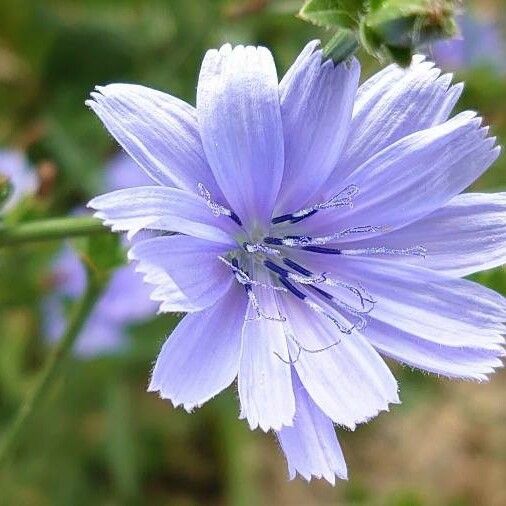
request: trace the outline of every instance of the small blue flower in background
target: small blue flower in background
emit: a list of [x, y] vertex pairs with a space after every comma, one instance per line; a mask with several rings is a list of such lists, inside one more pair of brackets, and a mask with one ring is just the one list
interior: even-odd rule
[[318, 41], [309, 43], [279, 84], [272, 55], [266, 48], [224, 46], [206, 53], [199, 78], [196, 108], [164, 93], [137, 85], [115, 84], [97, 88], [88, 103], [119, 142], [153, 180], [150, 186], [120, 190], [93, 199], [89, 204], [106, 225], [131, 237], [146, 230], [158, 237], [137, 238], [129, 254], [148, 283], [154, 285], [152, 299], [160, 302], [160, 310], [189, 312], [164, 344], [156, 363], [149, 389], [191, 412], [237, 380], [242, 414], [252, 429], [275, 430], [288, 462], [290, 477], [346, 478], [347, 470], [333, 424], [353, 429], [399, 401], [397, 383], [380, 355], [447, 377], [485, 380], [501, 363], [506, 304], [503, 296], [461, 277], [502, 264], [506, 257], [506, 194], [460, 194], [492, 164], [500, 152], [476, 113], [466, 112], [450, 117], [463, 88], [419, 56], [407, 70], [391, 65], [358, 87], [360, 64], [354, 59], [336, 66], [323, 58]]
[[31, 167], [25, 155], [20, 151], [8, 149], [10, 150], [0, 150], [0, 179], [6, 179], [10, 187], [10, 192], [5, 202], [0, 205], [0, 213], [11, 211], [24, 197], [35, 194], [39, 185], [37, 174]]
[[[87, 321], [76, 343], [75, 352], [81, 357], [92, 357], [108, 353], [113, 353], [125, 348], [128, 344], [126, 329], [128, 325], [145, 320], [153, 315], [156, 310], [156, 304], [150, 300], [150, 291], [130, 266], [124, 266], [115, 271], [109, 284]], [[43, 306], [44, 312], [43, 317], [46, 337], [51, 341], [56, 341], [64, 332], [67, 319], [65, 312], [65, 302], [77, 299], [84, 293], [86, 281], [85, 271], [77, 252], [67, 244], [55, 260], [53, 267], [55, 290], [46, 300]], [[114, 190], [149, 183], [148, 179], [138, 168], [131, 158], [124, 155], [118, 155], [110, 163], [105, 174], [107, 190]]]
[[454, 71], [465, 70], [473, 67], [488, 66], [502, 74], [506, 72], [506, 45], [499, 26], [495, 21], [480, 18], [468, 12], [459, 16], [457, 20], [460, 32], [454, 39], [438, 41], [431, 46], [429, 53], [442, 68]]

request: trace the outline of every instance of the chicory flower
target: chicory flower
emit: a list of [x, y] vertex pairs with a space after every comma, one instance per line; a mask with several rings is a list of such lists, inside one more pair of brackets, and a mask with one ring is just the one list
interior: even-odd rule
[[483, 380], [501, 364], [506, 302], [499, 294], [461, 277], [502, 264], [506, 255], [506, 194], [459, 194], [492, 164], [500, 152], [479, 117], [468, 111], [449, 118], [463, 88], [419, 56], [407, 70], [392, 64], [358, 87], [360, 65], [354, 58], [338, 65], [324, 59], [318, 41], [309, 43], [279, 84], [272, 55], [263, 47], [226, 46], [207, 52], [201, 68], [195, 108], [170, 95], [141, 86], [118, 83], [98, 88], [88, 103], [115, 138], [152, 179], [152, 186], [122, 190], [94, 198], [89, 204], [106, 225], [131, 237], [144, 230], [157, 237], [137, 240], [129, 252], [146, 282], [155, 285], [151, 298], [160, 302], [160, 310], [188, 312], [163, 346], [154, 369], [149, 389], [191, 412], [237, 380], [242, 415], [253, 429], [275, 430], [286, 456], [291, 477], [346, 478], [346, 466], [334, 430], [334, 424], [353, 429], [399, 401], [396, 381], [380, 355], [390, 356], [405, 364], [450, 377]]
[[470, 13], [458, 16], [459, 35], [451, 39], [438, 41], [431, 46], [430, 52], [436, 63], [446, 69], [455, 71], [468, 69], [478, 66], [487, 66], [501, 73], [506, 73], [506, 45], [499, 26], [496, 22], [478, 17]]
[[0, 204], [0, 212], [7, 212], [13, 209], [24, 197], [35, 194], [38, 187], [38, 178], [36, 174], [32, 169], [25, 155], [20, 151], [8, 149], [0, 151], [0, 186], [3, 190], [5, 184], [5, 199]]
[[[135, 273], [133, 268], [127, 265], [116, 269], [105, 291], [94, 308], [76, 341], [75, 352], [80, 358], [90, 358], [105, 354], [116, 353], [128, 345], [127, 326], [148, 319], [156, 310], [156, 304], [149, 299], [150, 290]], [[43, 320], [46, 338], [50, 341], [57, 341], [64, 333], [66, 322], [65, 306], [68, 302], [76, 300], [83, 295], [86, 284], [86, 274], [78, 253], [67, 244], [58, 255], [53, 266], [54, 291], [43, 303]], [[148, 179], [131, 158], [121, 154], [112, 159], [107, 168], [105, 175], [105, 188], [111, 191], [122, 188], [127, 188], [149, 183]]]

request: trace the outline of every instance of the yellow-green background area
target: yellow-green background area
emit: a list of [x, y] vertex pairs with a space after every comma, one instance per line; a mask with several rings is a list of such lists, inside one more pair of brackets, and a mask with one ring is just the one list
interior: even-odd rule
[[[0, 505], [22, 506], [246, 504], [307, 505], [315, 504], [412, 506], [501, 506], [506, 504], [506, 373], [498, 372], [488, 384], [453, 382], [391, 364], [400, 383], [402, 403], [354, 432], [338, 430], [352, 477], [333, 488], [321, 482], [288, 481], [284, 459], [273, 436], [251, 431], [238, 419], [238, 400], [235, 386], [191, 415], [146, 392], [148, 377], [160, 345], [177, 322], [176, 316], [164, 315], [131, 329], [132, 347], [119, 356], [69, 362], [6, 464], [0, 470]], [[194, 103], [199, 64], [206, 49], [225, 42], [263, 44], [271, 48], [281, 75], [308, 40], [327, 35], [293, 17], [301, 1], [124, 0], [56, 0], [50, 1], [0, 0], [0, 146], [26, 146], [31, 160], [46, 177], [41, 195], [22, 211], [24, 219], [63, 215], [99, 191], [104, 164], [116, 148], [112, 139], [83, 103], [95, 84], [119, 81], [139, 83], [162, 89]], [[5, 427], [29, 389], [48, 354], [41, 330], [40, 304], [50, 285], [49, 263], [60, 243], [44, 243], [0, 251], [0, 428]], [[468, 83], [459, 107], [480, 110], [503, 145], [506, 140], [506, 80], [485, 67], [467, 70], [457, 76]], [[479, 189], [505, 189], [505, 155], [479, 183]], [[506, 271], [500, 269], [478, 276], [481, 281], [505, 294]], [[504, 2], [479, 2], [479, 7], [503, 16]], [[380, 65], [360, 54], [366, 76]]]

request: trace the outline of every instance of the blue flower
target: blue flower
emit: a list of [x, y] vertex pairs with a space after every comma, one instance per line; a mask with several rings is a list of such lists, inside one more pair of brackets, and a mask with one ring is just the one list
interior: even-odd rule
[[449, 118], [463, 88], [418, 56], [407, 70], [391, 65], [358, 87], [359, 63], [354, 59], [336, 66], [323, 58], [317, 41], [309, 43], [279, 84], [272, 56], [266, 48], [224, 46], [207, 52], [200, 71], [196, 108], [164, 93], [137, 85], [115, 84], [97, 88], [88, 104], [118, 141], [153, 180], [152, 186], [117, 191], [93, 199], [89, 204], [106, 225], [131, 237], [145, 229], [158, 236], [136, 241], [130, 252], [146, 282], [155, 285], [152, 295], [163, 311], [189, 312], [163, 346], [154, 369], [149, 389], [190, 411], [219, 393], [237, 378], [241, 413], [252, 429], [274, 430], [287, 457], [290, 477], [346, 478], [347, 470], [332, 424], [353, 428], [398, 402], [397, 383], [380, 354], [419, 368], [450, 377], [484, 380], [501, 362], [506, 303], [500, 295], [461, 277], [503, 263], [506, 256], [506, 194], [459, 194], [492, 164], [500, 152], [475, 114], [468, 111]]
[[470, 13], [458, 16], [459, 35], [452, 39], [439, 41], [433, 44], [429, 50], [437, 64], [448, 70], [463, 70], [478, 66], [486, 65], [501, 73], [506, 72], [506, 47], [499, 25], [491, 20], [481, 19]]
[[0, 205], [0, 212], [3, 213], [11, 210], [25, 197], [35, 194], [38, 187], [38, 178], [35, 172], [32, 170], [26, 157], [21, 151], [13, 150], [0, 150], [0, 181], [6, 179], [10, 187], [10, 192], [5, 202]]
[[[78, 337], [75, 347], [76, 354], [83, 359], [110, 353], [115, 353], [124, 348], [128, 343], [126, 332], [126, 326], [148, 319], [156, 310], [156, 306], [149, 298], [149, 289], [135, 273], [131, 266], [124, 266], [115, 271], [107, 288], [90, 315]], [[85, 271], [78, 254], [67, 244], [56, 258], [52, 271], [55, 285], [54, 292], [43, 302], [43, 321], [46, 336], [49, 341], [57, 341], [65, 330], [66, 320], [65, 309], [66, 301], [72, 301], [82, 296], [85, 290], [86, 278]], [[149, 179], [140, 171], [132, 159], [124, 155], [117, 155], [108, 165], [105, 175], [105, 185], [108, 190], [115, 190], [149, 183]]]

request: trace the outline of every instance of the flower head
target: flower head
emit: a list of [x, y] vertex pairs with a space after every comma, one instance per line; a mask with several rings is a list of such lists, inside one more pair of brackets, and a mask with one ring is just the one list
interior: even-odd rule
[[[156, 305], [149, 299], [149, 289], [135, 273], [131, 266], [123, 266], [115, 271], [109, 284], [91, 314], [77, 339], [75, 351], [78, 356], [86, 358], [119, 351], [127, 345], [126, 327], [149, 317], [156, 309]], [[56, 289], [43, 303], [43, 319], [47, 340], [55, 341], [63, 335], [66, 320], [65, 311], [65, 301], [78, 299], [84, 293], [86, 282], [85, 270], [77, 252], [67, 244], [56, 258], [52, 269]], [[131, 187], [149, 182], [148, 178], [140, 171], [132, 159], [122, 154], [112, 159], [107, 168], [105, 187], [109, 190]]]
[[6, 200], [0, 203], [0, 212], [7, 212], [14, 208], [24, 197], [35, 193], [38, 186], [38, 179], [35, 172], [31, 168], [25, 156], [22, 152], [14, 150], [0, 150], [0, 189], [6, 184]]
[[449, 119], [462, 87], [418, 56], [407, 70], [391, 65], [358, 87], [359, 63], [353, 59], [337, 66], [324, 59], [316, 41], [308, 44], [279, 84], [271, 54], [266, 48], [224, 46], [206, 53], [199, 78], [196, 109], [167, 94], [140, 86], [116, 84], [98, 88], [88, 103], [118, 141], [153, 180], [152, 186], [118, 191], [95, 198], [89, 204], [106, 224], [131, 236], [145, 229], [158, 236], [136, 241], [130, 252], [146, 282], [155, 285], [152, 295], [163, 311], [189, 312], [164, 344], [154, 369], [150, 389], [188, 410], [198, 407], [237, 379], [242, 416], [252, 428], [276, 431], [287, 458], [291, 476], [322, 477], [330, 481], [346, 477], [346, 468], [332, 424], [353, 428], [399, 401], [396, 381], [379, 354], [446, 376], [484, 380], [501, 362], [506, 303], [500, 295], [460, 277], [502, 263], [506, 255], [505, 195], [459, 194], [490, 166], [500, 152], [474, 113], [466, 112]]
[[447, 70], [464, 70], [474, 66], [487, 65], [501, 73], [506, 72], [506, 46], [498, 24], [490, 20], [482, 19], [470, 13], [458, 16], [459, 35], [449, 40], [438, 41], [431, 46], [430, 51], [437, 63]]

